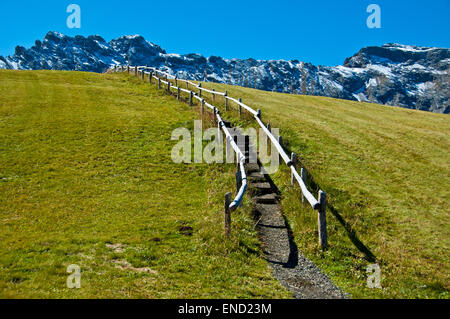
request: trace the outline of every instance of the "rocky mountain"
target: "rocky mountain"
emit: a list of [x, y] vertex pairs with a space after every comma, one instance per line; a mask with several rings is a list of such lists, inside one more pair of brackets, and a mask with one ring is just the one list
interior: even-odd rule
[[36, 41], [35, 45], [28, 49], [18, 46], [14, 55], [0, 58], [0, 68], [7, 69], [35, 70], [40, 69], [89, 71], [94, 72], [103, 72], [115, 64], [146, 65], [160, 68], [178, 76], [195, 80], [212, 81], [267, 90], [297, 94], [319, 95], [352, 100], [373, 102], [441, 113], [450, 113], [450, 50], [443, 48], [433, 48], [393, 44], [386, 44], [380, 47], [365, 47], [353, 56], [346, 59], [343, 65], [333, 67], [327, 66], [316, 66], [296, 60], [289, 61], [280, 60], [230, 59], [213, 56], [207, 58], [197, 54], [169, 54], [159, 46], [145, 40], [141, 35], [125, 36], [107, 42], [99, 36], [79, 36], [71, 37], [55, 32], [49, 32], [42, 41]]

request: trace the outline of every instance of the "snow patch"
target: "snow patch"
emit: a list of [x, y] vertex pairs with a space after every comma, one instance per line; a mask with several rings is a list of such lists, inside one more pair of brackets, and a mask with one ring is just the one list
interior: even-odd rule
[[408, 45], [396, 44], [393, 44], [389, 45], [384, 45], [383, 47], [387, 48], [396, 49], [406, 52], [414, 52], [416, 53], [421, 52], [425, 52], [433, 50], [438, 48], [433, 47], [429, 48], [427, 47], [423, 47]]
[[369, 101], [365, 95], [364, 93], [360, 93], [356, 94], [352, 94], [355, 99], [360, 102], [369, 102]]
[[388, 77], [389, 78], [394, 76], [392, 73], [390, 68], [386, 66], [371, 64], [370, 63], [367, 67], [367, 69], [370, 69], [382, 74]]
[[425, 82], [417, 85], [417, 89], [419, 93], [423, 94], [430, 90], [434, 88], [434, 84], [431, 82]]
[[369, 87], [376, 87], [378, 86], [378, 82], [376, 78], [371, 78], [367, 83], [366, 81], [366, 85], [367, 89]]

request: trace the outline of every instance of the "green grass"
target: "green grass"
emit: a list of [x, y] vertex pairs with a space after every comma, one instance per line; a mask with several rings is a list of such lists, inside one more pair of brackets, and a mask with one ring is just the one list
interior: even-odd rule
[[[234, 165], [176, 165], [170, 161], [170, 150], [176, 142], [169, 140], [172, 129], [191, 126], [198, 113], [146, 83], [127, 75], [103, 75], [68, 72], [0, 72], [0, 297], [65, 298], [217, 298], [290, 297], [289, 293], [272, 279], [270, 270], [262, 257], [250, 215], [248, 198], [243, 208], [233, 215], [233, 235], [231, 240], [224, 239], [222, 210], [224, 193], [234, 189]], [[284, 167], [272, 177], [282, 193], [282, 204], [300, 250], [326, 272], [336, 284], [355, 298], [449, 298], [450, 190], [450, 123], [448, 116], [398, 108], [319, 97], [289, 95], [205, 82], [206, 87], [228, 90], [229, 94], [262, 111], [264, 121], [280, 128], [286, 148], [296, 153], [313, 178], [308, 185], [315, 195], [319, 188], [327, 192], [329, 204], [328, 215], [329, 250], [322, 252], [317, 245], [317, 215], [312, 209], [302, 207], [298, 187], [290, 186], [288, 170]], [[66, 266], [77, 263], [82, 268], [82, 288], [71, 290], [66, 287]], [[366, 266], [372, 263], [380, 264], [382, 289], [369, 289], [366, 285]], [[235, 109], [222, 115], [244, 126], [251, 124], [251, 117], [239, 120]], [[180, 232], [180, 227], [193, 227], [192, 237]], [[221, 98], [215, 103], [224, 106]]]
[[[223, 233], [223, 202], [225, 192], [234, 189], [234, 165], [173, 164], [170, 157], [172, 147], [177, 142], [170, 139], [172, 130], [179, 127], [192, 127], [198, 113], [152, 86], [126, 75], [106, 75], [70, 72], [26, 72], [0, 71], [0, 298], [286, 298], [292, 296], [272, 278], [270, 269], [262, 257], [249, 209], [248, 198], [244, 208], [233, 214], [233, 231], [231, 240], [225, 240]], [[71, 264], [78, 264], [82, 270], [81, 289], [67, 289], [66, 284], [66, 267]], [[192, 226], [192, 235], [181, 229]]]
[[[263, 120], [280, 129], [287, 149], [296, 153], [313, 178], [309, 186], [316, 196], [319, 187], [328, 193], [328, 221], [329, 249], [324, 253], [317, 246], [317, 214], [309, 208], [302, 208], [298, 187], [291, 186], [289, 172], [285, 165], [273, 178], [283, 194], [282, 204], [295, 236], [299, 249], [327, 273], [333, 281], [355, 298], [449, 298], [450, 188], [450, 117], [444, 115], [358, 102], [319, 97], [282, 94], [220, 84], [204, 83], [203, 87], [214, 88], [221, 92], [228, 90], [230, 96], [238, 98], [255, 109], [261, 109]], [[366, 285], [366, 265], [377, 262], [381, 267], [381, 289], [369, 289]], [[236, 111], [226, 114], [222, 108], [223, 116], [236, 118]]]

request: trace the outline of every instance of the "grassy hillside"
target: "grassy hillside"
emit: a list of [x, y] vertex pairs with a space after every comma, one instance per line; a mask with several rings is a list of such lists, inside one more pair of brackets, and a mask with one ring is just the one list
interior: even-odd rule
[[[172, 147], [176, 142], [170, 139], [172, 130], [179, 127], [191, 127], [198, 114], [187, 106], [132, 77], [69, 72], [24, 72], [0, 71], [0, 298], [30, 297], [35, 298], [270, 298], [291, 297], [271, 276], [271, 272], [261, 255], [248, 208], [233, 215], [233, 238], [226, 241], [223, 235], [223, 201], [225, 192], [234, 190], [234, 165], [173, 165], [170, 156]], [[67, 289], [66, 284], [66, 267], [76, 263], [82, 268], [81, 289]]]
[[[221, 91], [228, 90], [230, 96], [239, 97], [250, 106], [261, 109], [263, 120], [280, 129], [287, 148], [297, 154], [314, 179], [311, 183], [312, 189], [318, 191], [317, 185], [328, 193], [329, 202], [328, 223], [330, 249], [324, 253], [317, 248], [317, 217], [310, 208], [302, 208], [298, 187], [291, 187], [288, 171], [285, 167], [273, 177], [283, 194], [283, 206], [294, 233], [299, 248], [329, 275], [341, 287], [355, 297], [418, 298], [449, 298], [450, 279], [449, 275], [450, 209], [450, 117], [443, 115], [385, 106], [319, 97], [289, 95], [210, 83], [205, 83], [203, 87], [211, 87]], [[375, 262], [380, 265], [382, 289], [370, 289], [366, 287], [366, 265]], [[224, 116], [236, 117], [236, 110]]]

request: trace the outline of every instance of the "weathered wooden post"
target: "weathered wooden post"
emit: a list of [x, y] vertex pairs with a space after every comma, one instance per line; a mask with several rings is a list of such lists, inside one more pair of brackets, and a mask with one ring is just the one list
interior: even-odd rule
[[170, 90], [171, 82], [169, 81], [167, 81], [167, 91], [170, 95]]
[[190, 95], [189, 104], [191, 106], [193, 106], [193, 93], [194, 92], [190, 91]]
[[[306, 186], [307, 184], [307, 172], [305, 168], [301, 168], [301, 178], [303, 181]], [[306, 199], [302, 191], [302, 204], [305, 205], [306, 203]]]
[[[271, 141], [268, 134], [266, 136], [267, 142], [266, 142], [267, 144], [265, 145], [270, 145], [270, 149], [272, 149], [272, 146]], [[271, 132], [271, 124], [269, 123], [268, 122], [267, 127], [268, 131]]]
[[[291, 162], [293, 167], [295, 168], [296, 166], [296, 160], [297, 162], [296, 154], [292, 152], [291, 155]], [[292, 168], [291, 171], [291, 185], [294, 185], [295, 183], [295, 177], [292, 171]]]
[[153, 73], [154, 72], [150, 71], [149, 78], [149, 82], [151, 85], [152, 81]]
[[175, 78], [175, 86], [178, 86], [178, 79], [176, 75]]
[[180, 100], [181, 96], [181, 91], [180, 87], [177, 87], [177, 100]]
[[201, 104], [201, 111], [202, 117], [204, 113], [205, 99], [202, 99]]
[[240, 97], [239, 100], [239, 115], [241, 118], [242, 112], [242, 107], [240, 103], [242, 103], [242, 99]]
[[[216, 114], [220, 114], [219, 110], [218, 110], [215, 106], [213, 110], [214, 114], [214, 122], [218, 124], [219, 124], [218, 118], [217, 118]], [[220, 134], [220, 129], [219, 132]]]
[[327, 249], [328, 244], [327, 240], [326, 209], [327, 201], [326, 197], [326, 193], [320, 190], [319, 193], [319, 205], [320, 203], [318, 214], [318, 222], [319, 240], [319, 244], [322, 249]]
[[199, 95], [198, 93], [199, 97], [202, 97], [202, 91], [201, 86], [202, 88], [201, 83], [199, 83], [198, 85], [199, 91]]
[[114, 65], [114, 72], [117, 73], [117, 65]]
[[135, 70], [135, 76], [139, 75], [138, 74], [138, 68], [136, 65]]
[[127, 65], [127, 69], [129, 75], [130, 72], [130, 65]]
[[[215, 93], [213, 93], [212, 92], [212, 97], [214, 103], [215, 101]], [[212, 89], [213, 92], [216, 90], [214, 89]]]
[[189, 89], [189, 84], [187, 80], [186, 81], [186, 89]]
[[162, 79], [158, 78], [158, 89], [161, 89], [161, 80]]
[[145, 80], [145, 70], [142, 70], [142, 80]]
[[258, 109], [257, 112], [257, 116], [260, 120], [261, 118], [261, 114], [262, 114], [260, 109]]
[[228, 111], [228, 100], [227, 96], [228, 98], [228, 93], [229, 92], [225, 91], [225, 96], [224, 94], [225, 102], [225, 110]]
[[226, 237], [229, 237], [231, 232], [231, 211], [229, 205], [230, 207], [231, 201], [231, 196], [232, 196], [231, 192], [229, 192], [225, 194], [225, 214], [224, 219], [225, 233]]
[[238, 193], [242, 185], [242, 174], [240, 168], [240, 163], [238, 163], [237, 166], [237, 171], [235, 175], [236, 179], [236, 189]]
[[[283, 138], [280, 136], [282, 135], [278, 136], [278, 144], [280, 144], [280, 147], [283, 148]], [[283, 161], [283, 157], [281, 157], [281, 153], [279, 151], [278, 153], [278, 157], [279, 155], [278, 159], [280, 162], [281, 164]]]

